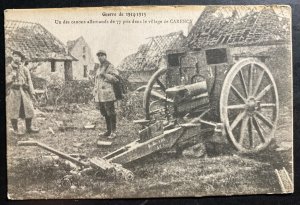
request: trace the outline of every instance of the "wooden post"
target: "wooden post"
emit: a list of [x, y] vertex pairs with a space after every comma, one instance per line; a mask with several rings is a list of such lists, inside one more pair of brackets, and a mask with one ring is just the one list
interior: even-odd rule
[[64, 61], [64, 67], [65, 77], [65, 81], [73, 80], [73, 73], [72, 66], [72, 62], [73, 61], [68, 60]]

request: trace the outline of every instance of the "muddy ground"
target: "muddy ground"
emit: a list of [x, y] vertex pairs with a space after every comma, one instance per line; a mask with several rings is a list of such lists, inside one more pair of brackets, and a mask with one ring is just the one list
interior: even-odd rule
[[[34, 122], [41, 130], [39, 134], [17, 137], [10, 134], [10, 126], [7, 140], [8, 186], [9, 197], [15, 199], [48, 198], [115, 198], [183, 196], [223, 195], [244, 194], [278, 193], [282, 192], [274, 171], [285, 166], [292, 178], [292, 141], [291, 137], [292, 127], [290, 118], [292, 110], [285, 106], [281, 111], [275, 140], [269, 148], [263, 152], [251, 155], [241, 155], [234, 151], [220, 155], [215, 154], [193, 159], [167, 152], [158, 153], [131, 164], [126, 167], [134, 172], [136, 178], [132, 181], [122, 181], [96, 173], [83, 175], [74, 174], [71, 168], [60, 161], [49, 159], [49, 153], [36, 147], [23, 147], [17, 146], [17, 141], [33, 139], [46, 144], [65, 153], [74, 154], [81, 154], [89, 158], [96, 156], [100, 157], [132, 141], [137, 139], [138, 126], [133, 124], [132, 120], [128, 120], [119, 116], [118, 123], [119, 134], [117, 138], [113, 140], [112, 146], [106, 147], [96, 147], [97, 133], [104, 130], [104, 122], [99, 113], [92, 105], [79, 105], [79, 113], [53, 112], [51, 108], [43, 109], [43, 114], [38, 114]], [[91, 123], [96, 123], [96, 130], [87, 130], [82, 127]], [[61, 122], [68, 126], [68, 130], [60, 130], [59, 127]], [[20, 126], [24, 130], [24, 122], [20, 122]]]

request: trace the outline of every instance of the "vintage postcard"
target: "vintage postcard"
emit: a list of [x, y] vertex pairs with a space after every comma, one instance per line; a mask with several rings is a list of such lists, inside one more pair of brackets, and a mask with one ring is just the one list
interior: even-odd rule
[[293, 156], [293, 105], [292, 75], [291, 8], [285, 5], [224, 6], [161, 6], [40, 9], [13, 9], [5, 11], [6, 92], [7, 136], [8, 199], [146, 198], [153, 197], [190, 197], [228, 195], [294, 193]]

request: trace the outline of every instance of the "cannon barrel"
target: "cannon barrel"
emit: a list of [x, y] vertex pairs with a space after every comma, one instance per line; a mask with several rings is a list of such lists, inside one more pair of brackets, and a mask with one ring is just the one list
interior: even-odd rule
[[166, 90], [167, 97], [172, 98], [183, 98], [196, 96], [207, 92], [207, 85], [206, 81], [201, 81], [203, 82], [200, 82], [188, 85], [182, 85], [173, 87]]
[[200, 110], [207, 109], [209, 102], [208, 96], [207, 85], [206, 81], [202, 81], [193, 84], [176, 86], [171, 88], [168, 88], [166, 91], [167, 98], [169, 98], [173, 100], [174, 111], [176, 111], [172, 114], [175, 116], [185, 115], [186, 113], [193, 112], [196, 110]]

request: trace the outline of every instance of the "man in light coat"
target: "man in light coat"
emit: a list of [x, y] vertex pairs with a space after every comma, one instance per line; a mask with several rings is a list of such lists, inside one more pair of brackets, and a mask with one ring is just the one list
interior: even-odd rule
[[107, 131], [98, 135], [100, 136], [104, 136], [112, 139], [116, 137], [116, 115], [114, 103], [116, 99], [115, 93], [113, 88], [113, 84], [118, 80], [115, 76], [119, 75], [118, 71], [114, 67], [107, 59], [107, 55], [105, 51], [99, 50], [96, 54], [101, 65], [96, 69], [95, 74], [95, 79], [94, 96], [97, 108], [100, 109], [101, 115], [105, 117]]
[[6, 95], [7, 114], [11, 122], [13, 129], [14, 133], [18, 135], [25, 134], [18, 131], [18, 118], [25, 119], [26, 127], [26, 133], [36, 133], [40, 130], [32, 127], [31, 123], [34, 116], [34, 110], [31, 98], [34, 94], [34, 90], [31, 78], [31, 75], [29, 71], [23, 64], [25, 57], [20, 51], [13, 51], [12, 56], [12, 62], [7, 66], [6, 71], [6, 85], [7, 91]]

